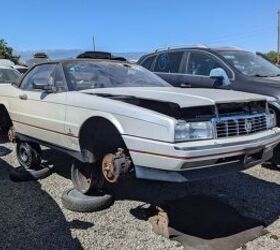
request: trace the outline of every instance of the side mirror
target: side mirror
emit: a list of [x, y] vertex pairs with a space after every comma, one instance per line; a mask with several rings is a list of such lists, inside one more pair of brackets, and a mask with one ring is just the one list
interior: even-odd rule
[[214, 87], [221, 87], [230, 85], [231, 83], [227, 74], [224, 69], [220, 68], [215, 68], [210, 71], [210, 78], [215, 80], [213, 86]]
[[40, 80], [34, 80], [33, 83], [33, 87], [34, 89], [43, 90], [50, 93], [55, 92], [57, 91], [56, 87], [52, 86], [54, 85], [47, 84], [39, 79]]

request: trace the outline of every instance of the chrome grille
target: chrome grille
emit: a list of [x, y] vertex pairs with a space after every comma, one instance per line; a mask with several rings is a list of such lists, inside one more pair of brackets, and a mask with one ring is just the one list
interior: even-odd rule
[[259, 114], [255, 115], [242, 116], [232, 117], [227, 117], [217, 118], [213, 119], [214, 125], [216, 129], [216, 134], [217, 138], [244, 135], [252, 134], [258, 132], [263, 131], [267, 129], [266, 119], [266, 115], [264, 114]]

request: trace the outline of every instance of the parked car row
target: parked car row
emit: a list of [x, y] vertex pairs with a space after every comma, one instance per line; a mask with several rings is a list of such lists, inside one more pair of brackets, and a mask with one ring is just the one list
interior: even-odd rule
[[[138, 61], [142, 66], [124, 61], [105, 59], [74, 59], [42, 62], [34, 65], [17, 83], [0, 85], [0, 130], [2, 141], [9, 140], [17, 143], [17, 156], [22, 168], [36, 172], [41, 161], [40, 144], [61, 151], [73, 157], [72, 180], [75, 188], [82, 193], [91, 193], [118, 182], [122, 175], [134, 173], [137, 178], [175, 182], [186, 182], [239, 171], [269, 160], [280, 141], [280, 130], [277, 126], [278, 110], [279, 105], [277, 87], [278, 69], [252, 54], [236, 49], [211, 49], [197, 47], [189, 48], [161, 50], [143, 57]], [[233, 88], [244, 91], [232, 91]]]

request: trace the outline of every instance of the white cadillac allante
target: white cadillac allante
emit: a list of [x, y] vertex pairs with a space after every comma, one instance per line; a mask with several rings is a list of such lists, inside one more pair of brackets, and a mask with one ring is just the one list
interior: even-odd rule
[[274, 147], [280, 142], [280, 129], [275, 127], [275, 115], [269, 110], [267, 97], [258, 95], [226, 90], [207, 89], [175, 88], [140, 66], [124, 62], [101, 60], [76, 59], [42, 63], [35, 66], [28, 71], [17, 84], [5, 84], [0, 86], [0, 120], [1, 134], [17, 142], [17, 154], [20, 164], [26, 168], [35, 168], [40, 162], [40, 144], [65, 152], [75, 158], [72, 168], [72, 180], [76, 188], [83, 193], [101, 187], [104, 182], [115, 183], [122, 174], [135, 172], [137, 178], [177, 182], [184, 182], [237, 171], [262, 163], [272, 157]]

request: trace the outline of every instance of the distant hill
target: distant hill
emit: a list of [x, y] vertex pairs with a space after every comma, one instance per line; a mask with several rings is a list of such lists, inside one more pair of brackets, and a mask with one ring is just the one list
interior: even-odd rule
[[[43, 49], [39, 52], [44, 52], [52, 59], [74, 58], [79, 54], [85, 51], [86, 50], [74, 49], [55, 49], [53, 50]], [[130, 60], [136, 60], [140, 58], [146, 52], [113, 52], [111, 53], [117, 56], [121, 56], [126, 58]], [[38, 52], [38, 50], [26, 50], [24, 51], [17, 51], [16, 53], [20, 55], [22, 60], [25, 61], [32, 58], [34, 54], [34, 53]]]

